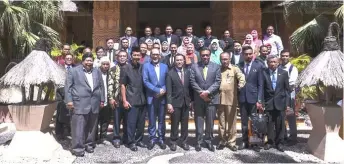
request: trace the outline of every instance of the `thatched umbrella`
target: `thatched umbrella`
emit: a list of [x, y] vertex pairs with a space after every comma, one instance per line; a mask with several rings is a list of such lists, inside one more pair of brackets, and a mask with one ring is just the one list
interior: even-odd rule
[[[42, 94], [43, 87], [46, 86], [48, 87], [53, 85], [59, 87], [63, 87], [65, 80], [65, 69], [54, 62], [47, 53], [50, 49], [48, 41], [44, 39], [40, 39], [42, 40], [37, 41], [35, 50], [34, 50], [22, 61], [16, 65], [3, 76], [0, 80], [0, 84], [1, 88], [16, 87], [16, 88], [20, 87], [22, 90], [23, 102], [25, 102], [26, 97], [25, 90], [29, 85], [31, 89], [30, 94], [33, 95], [33, 89], [35, 85], [39, 87], [37, 98], [37, 102], [40, 103]], [[49, 91], [45, 94], [50, 95]], [[31, 96], [31, 100], [33, 100], [33, 96]], [[44, 99], [47, 100], [48, 96]], [[51, 88], [47, 89], [51, 90]]]
[[[329, 27], [328, 36], [324, 39], [323, 46], [323, 51], [315, 58], [311, 62], [300, 75], [297, 80], [296, 83], [299, 87], [319, 85], [322, 85], [326, 87], [344, 88], [344, 54], [340, 51], [340, 47], [337, 40], [339, 32], [339, 26], [336, 22], [332, 22]], [[327, 104], [329, 101], [327, 98]]]

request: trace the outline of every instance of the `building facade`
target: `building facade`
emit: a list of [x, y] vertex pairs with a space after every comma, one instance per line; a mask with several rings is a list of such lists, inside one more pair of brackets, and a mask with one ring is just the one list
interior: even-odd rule
[[204, 35], [203, 27], [210, 24], [213, 28], [213, 36], [221, 37], [224, 30], [229, 29], [232, 37], [239, 40], [243, 40], [246, 34], [255, 29], [261, 34], [262, 31], [261, 26], [262, 14], [260, 1], [215, 1], [193, 2], [177, 2], [133, 1], [94, 1], [92, 2], [86, 2], [82, 5], [78, 6], [85, 6], [79, 9], [79, 13], [66, 13], [65, 20], [65, 27], [61, 32], [61, 39], [65, 42], [69, 43], [74, 42], [79, 44], [85, 42], [91, 46], [105, 46], [105, 40], [110, 37], [117, 39], [124, 34], [124, 30], [128, 26], [132, 27], [136, 36], [141, 37], [143, 34], [144, 27], [149, 26], [153, 28], [160, 27], [163, 34], [164, 28], [168, 23], [174, 28], [180, 28], [185, 29], [186, 25], [190, 24], [194, 26], [194, 33], [198, 36]]

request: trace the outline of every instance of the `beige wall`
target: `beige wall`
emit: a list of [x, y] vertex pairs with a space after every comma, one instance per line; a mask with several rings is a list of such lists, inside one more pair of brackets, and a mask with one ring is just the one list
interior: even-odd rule
[[[140, 24], [143, 23], [147, 23], [153, 28], [157, 26], [161, 27], [159, 28], [164, 28], [166, 24], [171, 24], [173, 28], [180, 27], [184, 29], [187, 24], [190, 24], [194, 26], [194, 32], [197, 36], [204, 35], [203, 31], [202, 22], [211, 22], [211, 17], [212, 12], [210, 8], [139, 8], [138, 11], [138, 22], [139, 20], [137, 27], [139, 28]], [[136, 29], [139, 30], [145, 30], [143, 29]], [[135, 32], [138, 33], [138, 31]]]

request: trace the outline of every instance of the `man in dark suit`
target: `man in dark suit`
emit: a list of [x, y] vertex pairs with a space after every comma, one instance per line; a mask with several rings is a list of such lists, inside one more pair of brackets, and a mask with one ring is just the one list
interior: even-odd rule
[[264, 67], [265, 68], [269, 67], [268, 66], [267, 59], [268, 53], [269, 55], [268, 48], [268, 47], [264, 45], [263, 44], [260, 48], [260, 55], [257, 57], [256, 58], [257, 61], [261, 62], [261, 63]]
[[82, 60], [82, 65], [73, 68], [69, 71], [66, 79], [65, 90], [65, 101], [68, 109], [72, 110], [72, 119], [71, 123], [72, 139], [72, 153], [77, 156], [84, 156], [85, 149], [89, 153], [93, 153], [95, 145], [95, 137], [99, 108], [104, 106], [104, 88], [101, 73], [99, 70], [93, 69], [93, 54], [88, 52], [83, 55]]
[[[165, 97], [166, 89], [165, 81], [168, 70], [168, 66], [160, 62], [160, 52], [158, 48], [153, 48], [151, 52], [150, 58], [151, 56], [151, 62], [145, 63], [143, 66], [143, 82], [146, 89], [147, 104], [148, 112], [149, 123], [148, 128], [149, 137], [150, 141], [148, 145], [148, 149], [151, 150], [157, 142], [161, 149], [166, 149], [166, 145], [164, 141], [165, 137], [165, 103], [166, 95]], [[158, 137], [156, 137], [156, 119], [158, 116]]]
[[[183, 37], [187, 37], [189, 38], [189, 42], [193, 44], [195, 46], [196, 46], [198, 41], [198, 37], [194, 35], [193, 34], [193, 26], [191, 25], [187, 25], [185, 30], [186, 34], [187, 35]], [[182, 38], [181, 40], [183, 40]]]
[[171, 113], [171, 143], [170, 148], [172, 151], [176, 151], [176, 143], [178, 139], [178, 133], [179, 123], [181, 123], [181, 135], [179, 139], [181, 142], [181, 147], [185, 150], [189, 150], [189, 145], [187, 144], [188, 130], [188, 124], [189, 112], [191, 104], [190, 90], [192, 93], [192, 89], [190, 85], [190, 71], [184, 67], [185, 63], [185, 56], [181, 55], [182, 54], [178, 54], [174, 57], [175, 59], [175, 67], [168, 72], [166, 80], [167, 96], [167, 108], [169, 113]]
[[263, 74], [264, 76], [264, 99], [265, 111], [268, 116], [268, 142], [265, 144], [264, 149], [267, 150], [274, 146], [278, 150], [282, 152], [284, 151], [281, 142], [284, 138], [285, 126], [285, 110], [290, 107], [289, 83], [289, 79], [288, 72], [278, 67], [279, 63], [279, 58], [275, 55], [270, 55], [267, 60], [268, 62], [268, 69], [265, 70]]
[[178, 44], [176, 45], [180, 46], [180, 38], [177, 36], [173, 34], [172, 35], [173, 31], [172, 27], [171, 25], [167, 25], [165, 29], [165, 34], [160, 36], [159, 41], [160, 39], [160, 43], [165, 42], [163, 41], [167, 41], [170, 46], [173, 43]]
[[209, 25], [208, 24], [205, 28], [205, 36], [201, 37], [204, 39], [204, 47], [208, 47], [207, 48], [210, 46], [211, 42], [213, 39], [217, 39], [217, 37], [213, 36], [212, 33], [212, 27]]
[[[69, 132], [70, 134], [70, 112], [66, 107], [66, 105], [64, 101], [65, 94], [64, 92], [64, 88], [58, 88], [56, 94], [56, 100], [58, 101], [57, 108], [56, 116], [55, 129], [55, 133], [57, 140], [61, 140], [65, 139], [66, 136]], [[66, 70], [66, 74], [68, 74], [68, 72], [71, 68], [75, 66], [73, 63], [73, 55], [72, 55], [68, 52], [65, 56], [64, 60], [64, 64], [60, 65], [63, 66]]]
[[252, 47], [248, 46], [244, 46], [242, 50], [244, 57], [245, 61], [239, 64], [239, 67], [244, 74], [245, 74], [246, 82], [245, 86], [239, 91], [239, 98], [238, 98], [240, 109], [242, 129], [243, 141], [241, 145], [239, 145], [239, 150], [249, 147], [248, 128], [248, 120], [251, 114], [257, 112], [257, 109], [262, 109], [263, 91], [263, 68], [261, 64], [257, 61], [253, 60], [253, 51]]
[[[215, 148], [211, 142], [213, 138], [213, 128], [217, 105], [220, 103], [219, 94], [219, 89], [221, 81], [221, 71], [220, 66], [210, 61], [210, 49], [203, 49], [200, 51], [201, 61], [191, 66], [191, 75], [190, 80], [194, 93], [193, 91], [195, 105], [194, 112], [195, 116], [196, 132], [197, 144], [195, 147], [195, 151], [201, 151], [201, 145], [204, 140], [207, 146], [210, 151], [215, 151]], [[206, 122], [205, 137], [203, 138], [204, 125], [204, 121]]]
[[170, 51], [171, 53], [163, 58], [162, 61], [162, 63], [166, 64], [168, 66], [169, 70], [173, 68], [174, 68], [174, 58], [177, 53], [177, 44], [173, 43], [170, 46]]
[[131, 63], [126, 65], [122, 67], [120, 75], [121, 93], [122, 100], [125, 111], [126, 131], [127, 133], [126, 138], [128, 147], [133, 151], [138, 151], [137, 146], [144, 148], [148, 147], [142, 142], [144, 134], [145, 121], [146, 109], [145, 107], [146, 103], [145, 92], [142, 77], [142, 64], [140, 64], [140, 60], [141, 56], [140, 50], [138, 47], [134, 47], [131, 56], [131, 60], [132, 59]]
[[235, 41], [233, 43], [234, 46], [234, 50], [231, 57], [231, 64], [234, 65], [238, 66], [240, 62], [241, 63], [244, 62], [244, 56], [242, 54], [242, 47], [240, 43], [241, 42]]
[[127, 45], [129, 45], [128, 48], [131, 49], [133, 47], [138, 47], [138, 41], [136, 37], [132, 36], [133, 32], [132, 28], [131, 27], [127, 27], [125, 31], [125, 36], [121, 37], [120, 40], [121, 42], [124, 38], [128, 39], [129, 44]]
[[145, 32], [145, 36], [140, 38], [139, 43], [139, 44], [146, 43], [147, 38], [148, 39], [151, 39], [153, 41], [156, 39], [158, 39], [152, 36], [150, 35], [152, 35], [152, 31], [150, 27], [146, 27], [144, 31]]

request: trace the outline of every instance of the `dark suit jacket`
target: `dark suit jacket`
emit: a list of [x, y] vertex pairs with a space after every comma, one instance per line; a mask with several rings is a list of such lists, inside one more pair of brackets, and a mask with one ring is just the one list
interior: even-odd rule
[[208, 66], [207, 77], [208, 78], [204, 79], [203, 70], [204, 66], [203, 63], [199, 62], [196, 64], [194, 64], [190, 67], [191, 71], [191, 75], [190, 79], [191, 85], [194, 91], [193, 93], [194, 97], [195, 103], [204, 103], [204, 100], [199, 96], [201, 91], [203, 91], [207, 90], [211, 93], [209, 95], [211, 100], [210, 104], [218, 104], [220, 103], [219, 94], [219, 89], [221, 82], [221, 71], [220, 66], [212, 62], [209, 62]]
[[[244, 62], [244, 58], [242, 54], [241, 54], [239, 59], [239, 63], [237, 65], [239, 65], [239, 64]], [[231, 63], [232, 65], [236, 65], [235, 63], [234, 53], [231, 58]]]
[[[261, 64], [257, 61], [253, 61], [248, 75], [245, 75], [246, 80], [246, 84], [245, 85], [239, 92], [239, 96], [238, 101], [241, 103], [249, 103], [254, 104], [259, 101], [262, 103], [263, 99], [263, 70], [264, 70]], [[240, 71], [241, 70], [244, 74], [245, 63], [243, 62], [239, 64]]]
[[289, 83], [289, 81], [288, 72], [278, 67], [277, 72], [277, 79], [275, 91], [273, 88], [270, 76], [270, 70], [266, 68], [263, 72], [264, 78], [264, 98], [265, 110], [286, 110], [287, 106], [290, 106]]
[[92, 72], [93, 82], [93, 91], [90, 86], [87, 80], [85, 73], [83, 69], [83, 65], [78, 66], [73, 68], [69, 71], [66, 79], [65, 90], [65, 103], [73, 102], [74, 108], [74, 114], [87, 114], [91, 112], [94, 113], [99, 113], [100, 103], [105, 101], [104, 94], [104, 89], [102, 77], [100, 71], [94, 68]]
[[183, 70], [184, 74], [184, 85], [182, 82], [178, 74], [177, 70], [174, 68], [168, 72], [166, 79], [167, 99], [167, 104], [171, 104], [174, 108], [179, 108], [183, 107], [184, 103], [188, 108], [189, 106], [192, 98], [190, 94], [192, 92], [192, 88], [190, 84], [190, 74], [191, 74], [189, 70], [184, 68]]
[[[130, 43], [129, 48], [131, 49], [133, 47], [138, 47], [139, 46], [138, 43], [138, 39], [136, 37], [132, 36], [129, 36], [131, 37], [127, 39], [130, 39]], [[124, 36], [120, 38], [120, 41], [125, 38], [127, 37], [125, 36]]]
[[[176, 35], [172, 34], [171, 36], [171, 40], [170, 43], [174, 43], [178, 45], [179, 47], [180, 45], [180, 38]], [[161, 43], [165, 41], [167, 41], [167, 36], [166, 35], [162, 35], [159, 37], [160, 43]]]
[[[266, 65], [264, 60], [261, 56], [257, 56], [259, 57], [256, 57], [256, 59], [254, 59], [261, 63], [264, 68], [267, 69], [267, 65]], [[266, 60], [266, 59], [265, 58], [265, 60]]]
[[174, 63], [171, 63], [170, 57], [171, 59], [172, 55], [173, 54], [168, 54], [170, 55], [165, 56], [162, 60], [161, 62], [167, 65], [169, 69], [169, 70], [173, 68], [174, 68]]

